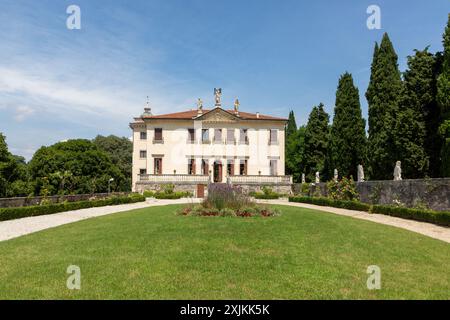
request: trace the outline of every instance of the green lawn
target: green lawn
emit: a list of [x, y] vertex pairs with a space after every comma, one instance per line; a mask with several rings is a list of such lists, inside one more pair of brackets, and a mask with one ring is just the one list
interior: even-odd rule
[[[355, 219], [312, 210], [281, 206], [283, 216], [272, 218], [181, 217], [174, 214], [177, 205], [143, 209], [86, 220], [0, 243], [0, 299], [43, 298], [69, 299], [74, 298], [112, 299], [346, 299], [427, 298], [450, 299], [450, 244], [400, 229]], [[382, 289], [369, 291], [366, 286], [368, 265], [379, 265], [382, 273]], [[67, 267], [73, 264], [81, 268], [81, 290], [68, 290], [66, 286]]]

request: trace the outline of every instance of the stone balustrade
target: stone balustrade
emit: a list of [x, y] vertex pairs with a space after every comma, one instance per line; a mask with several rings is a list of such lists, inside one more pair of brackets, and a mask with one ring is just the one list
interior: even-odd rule
[[171, 183], [176, 184], [207, 184], [209, 181], [209, 175], [200, 175], [178, 174], [162, 174], [158, 175], [152, 174], [144, 174], [139, 176], [139, 182], [155, 184], [167, 184]]

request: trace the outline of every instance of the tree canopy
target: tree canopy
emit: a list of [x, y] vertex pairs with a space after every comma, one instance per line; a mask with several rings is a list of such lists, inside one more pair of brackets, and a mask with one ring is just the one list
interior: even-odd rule
[[305, 174], [310, 181], [314, 181], [315, 172], [319, 171], [324, 177], [326, 180], [326, 159], [328, 147], [329, 129], [329, 115], [325, 112], [323, 104], [321, 102], [318, 106], [314, 106], [309, 116], [304, 135], [304, 155], [302, 161], [302, 167]]
[[[339, 80], [336, 96], [336, 100], [333, 121], [330, 134], [329, 169], [333, 170], [334, 168], [338, 169], [340, 175], [349, 177], [351, 176], [356, 177], [358, 164], [365, 164], [366, 139], [365, 126], [365, 121], [362, 117], [359, 95], [359, 91], [353, 83], [352, 75], [348, 73], [344, 73]], [[329, 172], [330, 177], [333, 173]]]
[[444, 48], [442, 70], [437, 81], [437, 101], [441, 111], [442, 117], [442, 122], [440, 126], [439, 131], [444, 141], [443, 142], [440, 157], [441, 155], [441, 174], [445, 177], [450, 177], [450, 13], [448, 16], [448, 20], [443, 37], [443, 44]]
[[370, 82], [366, 94], [369, 112], [369, 128], [368, 147], [369, 175], [371, 179], [392, 179], [392, 171], [397, 160], [397, 155], [395, 143], [395, 115], [397, 114], [399, 101], [402, 90], [402, 82], [400, 72], [398, 68], [398, 58], [396, 53], [387, 33], [384, 33], [380, 46], [375, 43], [371, 72]]
[[117, 186], [121, 185], [126, 180], [124, 176], [117, 166], [115, 166], [107, 153], [101, 150], [92, 141], [81, 139], [75, 139], [64, 142], [60, 142], [48, 147], [42, 147], [36, 151], [29, 164], [29, 170], [33, 179], [36, 180], [36, 193], [41, 194], [46, 193], [50, 194], [61, 193], [87, 193], [106, 192], [108, 189], [108, 179], [113, 178], [114, 180], [111, 185], [113, 190], [117, 190]]

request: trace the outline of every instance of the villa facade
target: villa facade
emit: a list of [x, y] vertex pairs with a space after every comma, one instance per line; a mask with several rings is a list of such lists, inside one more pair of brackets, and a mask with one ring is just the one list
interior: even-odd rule
[[180, 112], [158, 115], [153, 115], [147, 106], [141, 116], [134, 119], [130, 126], [133, 131], [133, 148], [132, 187], [133, 191], [156, 190], [167, 184], [173, 184], [179, 190], [187, 190], [199, 197], [204, 196], [205, 186], [210, 183], [230, 183], [240, 185], [247, 190], [258, 190], [263, 186], [269, 186], [280, 192], [290, 192], [293, 177], [285, 176], [285, 127], [287, 119], [254, 113], [243, 112], [239, 110], [239, 103], [237, 98], [233, 109], [222, 108], [220, 100], [221, 89], [215, 89], [215, 107], [210, 109], [204, 109], [200, 98], [196, 109]]

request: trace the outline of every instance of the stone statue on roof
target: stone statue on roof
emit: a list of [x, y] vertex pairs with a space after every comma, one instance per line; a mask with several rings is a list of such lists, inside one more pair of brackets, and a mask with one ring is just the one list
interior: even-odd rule
[[237, 112], [239, 108], [240, 103], [238, 99], [239, 98], [236, 98], [234, 104], [234, 111]]
[[203, 107], [203, 101], [199, 98], [198, 97], [197, 105], [197, 109], [200, 111], [202, 111]]
[[215, 102], [215, 106], [221, 106], [221, 101], [222, 89], [220, 88], [214, 88]]

